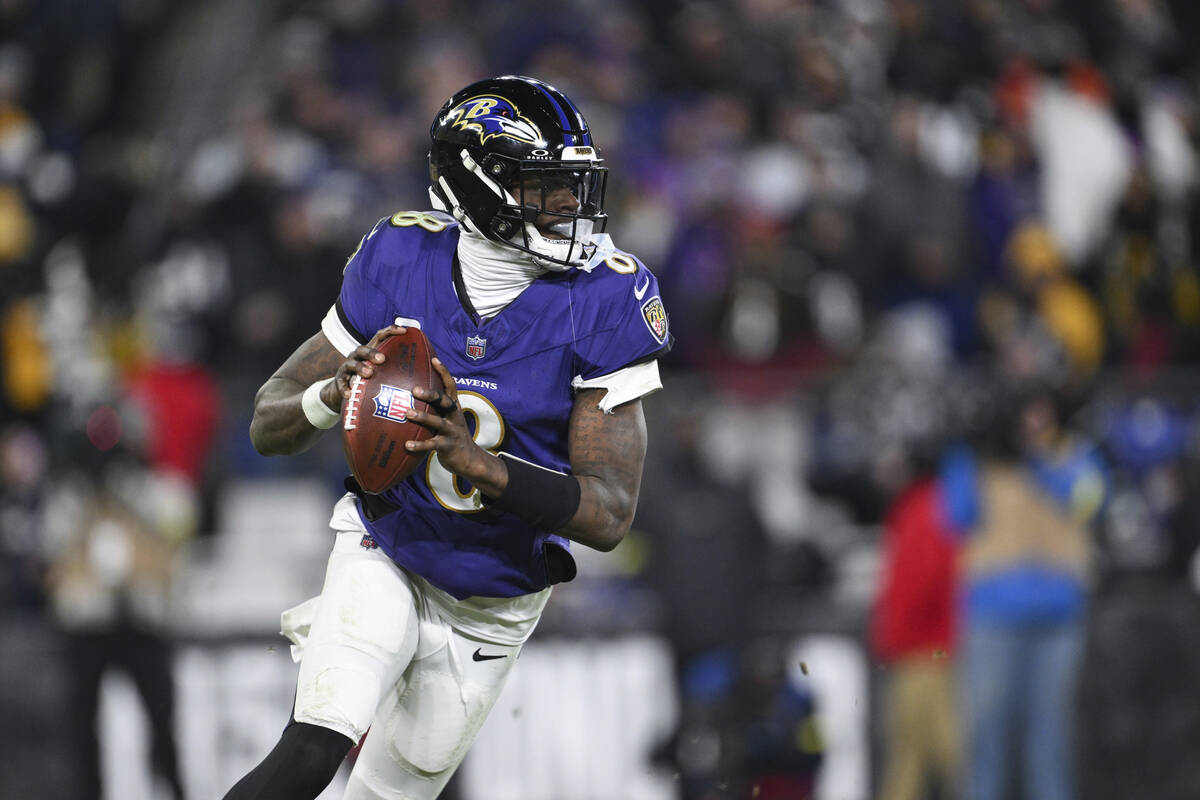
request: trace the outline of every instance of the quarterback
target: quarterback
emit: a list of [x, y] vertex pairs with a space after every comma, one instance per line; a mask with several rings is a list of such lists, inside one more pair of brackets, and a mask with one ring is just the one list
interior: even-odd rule
[[339, 295], [316, 334], [296, 350], [257, 392], [250, 435], [263, 454], [300, 453], [337, 422], [353, 376], [370, 377], [384, 358], [375, 345], [402, 328], [419, 327], [433, 346], [445, 391], [415, 390], [437, 413], [409, 412], [433, 436], [405, 446], [427, 459], [408, 479], [379, 495], [366, 494], [351, 481], [332, 513], [334, 540], [321, 595], [283, 613], [282, 624], [300, 664], [292, 716], [275, 748], [225, 796], [229, 798], [314, 798], [327, 786], [350, 749], [364, 739], [345, 797], [428, 800], [438, 795], [468, 750], [546, 604], [552, 585], [575, 577], [571, 543], [609, 551], [622, 540], [634, 516], [647, 441], [641, 398], [661, 387], [657, 361], [671, 346], [667, 315], [654, 276], [637, 258], [616, 248], [604, 230], [606, 169], [579, 109], [556, 88], [527, 77], [505, 76], [473, 83], [446, 101], [432, 124], [429, 158], [431, 211], [400, 212], [373, 225], [347, 263]]

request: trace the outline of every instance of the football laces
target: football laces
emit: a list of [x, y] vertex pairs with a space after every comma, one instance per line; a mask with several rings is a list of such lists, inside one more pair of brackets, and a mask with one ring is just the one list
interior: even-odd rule
[[350, 385], [350, 394], [346, 401], [346, 409], [343, 429], [349, 431], [357, 429], [357, 417], [363, 392], [361, 375], [355, 374], [351, 380]]

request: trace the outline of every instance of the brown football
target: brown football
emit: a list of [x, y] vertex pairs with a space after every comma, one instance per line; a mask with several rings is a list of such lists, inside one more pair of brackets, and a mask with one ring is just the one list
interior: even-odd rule
[[422, 412], [429, 409], [429, 405], [413, 396], [414, 387], [426, 387], [441, 392], [443, 388], [442, 380], [430, 362], [435, 353], [424, 335], [418, 328], [407, 328], [405, 332], [383, 339], [376, 347], [385, 357], [384, 363], [375, 365], [375, 372], [368, 380], [356, 375], [351, 382], [351, 393], [343, 405], [342, 420], [344, 450], [348, 464], [359, 485], [368, 493], [378, 494], [394, 486], [409, 476], [425, 458], [425, 453], [410, 454], [404, 447], [406, 441], [426, 439], [434, 434], [429, 430], [407, 419], [407, 412], [414, 407]]

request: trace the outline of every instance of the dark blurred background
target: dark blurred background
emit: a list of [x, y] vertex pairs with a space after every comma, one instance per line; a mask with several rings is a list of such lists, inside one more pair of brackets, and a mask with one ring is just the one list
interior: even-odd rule
[[[313, 331], [337, 295], [344, 259], [378, 217], [427, 206], [425, 157], [430, 119], [451, 92], [485, 75], [518, 72], [554, 83], [582, 106], [609, 166], [610, 233], [658, 275], [677, 344], [662, 364], [666, 389], [646, 401], [652, 440], [635, 530], [614, 554], [582, 553], [579, 580], [560, 587], [511, 684], [449, 794], [467, 800], [958, 797], [972, 764], [973, 723], [948, 703], [949, 733], [914, 770], [950, 777], [915, 791], [891, 774], [905, 663], [961, 701], [959, 644], [974, 619], [964, 605], [975, 575], [956, 566], [996, 505], [961, 520], [941, 510], [965, 473], [990, 497], [987, 465], [1010, 459], [1052, 516], [1084, 532], [1070, 551], [1079, 657], [1065, 673], [1073, 737], [1059, 767], [1077, 774], [1077, 798], [1200, 798], [1200, 377], [1199, 6], [1190, 0], [810, 0], [475, 2], [393, 0], [0, 0], [0, 748], [0, 798], [216, 798], [272, 745], [288, 713], [293, 669], [278, 631], [278, 612], [317, 592], [329, 543], [325, 523], [345, 469], [336, 435], [300, 458], [263, 459], [246, 438], [254, 390]], [[1061, 435], [1039, 452], [1024, 411], [1034, 391], [1047, 399]], [[976, 462], [966, 473], [945, 468], [965, 449]]]

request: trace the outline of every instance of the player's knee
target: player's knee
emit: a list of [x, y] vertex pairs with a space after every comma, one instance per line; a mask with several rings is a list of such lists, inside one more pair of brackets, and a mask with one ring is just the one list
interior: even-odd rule
[[[442, 770], [434, 772], [428, 771], [411, 762], [397, 751], [395, 743], [389, 741], [385, 747], [370, 751], [366, 746], [359, 758], [360, 766], [352, 772], [342, 800], [421, 800], [438, 796], [456, 769], [460, 758]], [[386, 752], [386, 760], [381, 760], [379, 756]], [[369, 734], [367, 738], [369, 743], [373, 734]]]
[[378, 673], [370, 664], [314, 663], [307, 669], [303, 669], [298, 684], [294, 710], [294, 720], [341, 732], [349, 738], [361, 737], [370, 725], [384, 688]]
[[[416, 674], [399, 701], [398, 710], [388, 720], [387, 733], [388, 747], [394, 760], [412, 767], [409, 771], [428, 776], [438, 775], [456, 767], [472, 743], [491, 707], [495, 695], [480, 690], [468, 682], [461, 687], [452, 673], [429, 671]], [[421, 697], [420, 708], [410, 706], [411, 698]]]

